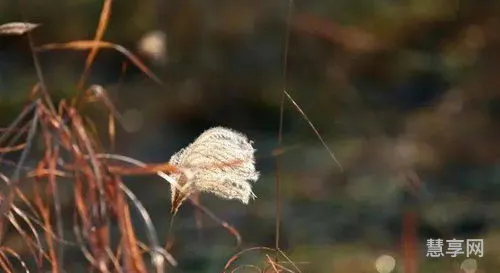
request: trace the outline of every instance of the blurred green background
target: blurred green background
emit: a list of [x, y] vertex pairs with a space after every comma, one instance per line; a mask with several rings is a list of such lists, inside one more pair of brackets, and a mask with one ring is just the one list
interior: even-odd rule
[[[100, 50], [87, 83], [105, 86], [128, 125], [128, 131], [119, 129], [115, 151], [148, 162], [163, 162], [209, 127], [220, 125], [242, 131], [256, 142], [258, 170], [263, 174], [253, 189], [258, 198], [247, 206], [202, 194], [202, 203], [241, 232], [245, 247], [260, 246], [273, 247], [275, 238], [275, 158], [279, 124], [280, 98], [284, 80], [290, 94], [312, 121], [341, 162], [344, 172], [340, 170], [298, 111], [287, 101], [285, 106], [282, 178], [282, 213], [281, 248], [306, 272], [377, 272], [374, 261], [385, 253], [396, 258], [395, 272], [459, 272], [465, 257], [426, 258], [426, 239], [484, 239], [484, 257], [477, 258], [478, 272], [495, 272], [500, 265], [500, 204], [499, 131], [500, 111], [499, 71], [500, 51], [500, 2], [487, 0], [379, 0], [293, 1], [286, 67], [288, 75], [283, 79], [285, 43], [289, 1], [128, 0], [113, 2], [111, 19], [104, 40], [122, 45], [138, 56], [166, 83], [162, 86], [154, 83], [121, 54], [112, 50]], [[103, 1], [74, 0], [0, 1], [0, 23], [25, 20], [42, 25], [31, 33], [37, 45], [93, 38]], [[185, 203], [175, 221], [176, 242], [171, 252], [181, 265], [171, 272], [221, 272], [226, 261], [235, 253], [234, 238], [207, 217], [203, 217], [203, 229], [197, 230], [193, 206]], [[0, 120], [4, 126], [15, 117], [36, 80], [26, 36], [0, 36]], [[87, 51], [51, 51], [40, 53], [43, 72], [50, 92], [57, 98], [73, 96]], [[168, 185], [153, 176], [126, 181], [150, 212], [163, 242], [169, 225], [170, 194]], [[70, 273], [85, 269], [77, 249], [69, 250], [66, 258]], [[416, 235], [414, 254], [405, 254], [404, 240], [413, 231]], [[238, 264], [262, 261], [266, 256], [249, 253]], [[105, 124], [107, 116], [96, 114], [96, 122]], [[17, 245], [14, 234], [4, 243]], [[126, 72], [122, 76], [122, 65], [128, 63]], [[405, 259], [415, 263], [405, 267]]]

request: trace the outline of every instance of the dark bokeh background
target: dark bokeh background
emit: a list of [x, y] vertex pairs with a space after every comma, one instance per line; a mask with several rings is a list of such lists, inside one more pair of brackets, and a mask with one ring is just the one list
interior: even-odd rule
[[[425, 258], [425, 241], [430, 238], [459, 239], [481, 238], [485, 240], [485, 257], [477, 259], [478, 272], [494, 272], [499, 267], [500, 211], [499, 127], [500, 105], [499, 81], [500, 5], [499, 1], [449, 0], [424, 1], [418, 0], [359, 0], [313, 1], [295, 1], [291, 22], [287, 64], [287, 90], [313, 122], [341, 162], [345, 172], [340, 170], [299, 113], [287, 102], [284, 114], [284, 147], [282, 175], [283, 205], [281, 242], [283, 250], [307, 272], [375, 272], [375, 259], [385, 253], [397, 259], [396, 273], [404, 271], [404, 253], [401, 242], [403, 221], [413, 215], [419, 244], [415, 257], [419, 272], [459, 272], [464, 257], [435, 259]], [[164, 86], [155, 84], [130, 63], [122, 80], [121, 67], [126, 58], [118, 52], [104, 50], [99, 53], [88, 82], [104, 86], [133, 131], [119, 130], [116, 151], [149, 162], [165, 162], [176, 151], [189, 143], [204, 130], [219, 124], [242, 131], [256, 142], [258, 167], [263, 175], [253, 188], [259, 198], [247, 205], [202, 195], [202, 202], [219, 216], [235, 226], [243, 237], [245, 247], [260, 245], [273, 247], [275, 232], [275, 157], [283, 76], [287, 13], [289, 3], [285, 1], [257, 1], [131, 0], [115, 1], [105, 40], [120, 44], [139, 55], [164, 82]], [[32, 33], [37, 44], [93, 38], [103, 1], [86, 0], [0, 1], [0, 23], [22, 20], [19, 2], [28, 21], [43, 24]], [[210, 219], [204, 218], [202, 231], [197, 231], [192, 207], [187, 203], [181, 210], [175, 223], [176, 244], [171, 253], [181, 262], [177, 272], [220, 272], [226, 260], [235, 253], [234, 238]], [[26, 37], [0, 37], [0, 121], [6, 125], [16, 114], [36, 80]], [[44, 75], [51, 93], [56, 97], [72, 96], [87, 52], [55, 51], [40, 54]], [[129, 184], [150, 212], [163, 240], [168, 229], [170, 204], [169, 186], [153, 176], [130, 180]], [[153, 30], [166, 34], [166, 53], [163, 60], [138, 48], [148, 45], [154, 50], [162, 49], [141, 38]], [[78, 270], [83, 266], [69, 254], [66, 261]]]

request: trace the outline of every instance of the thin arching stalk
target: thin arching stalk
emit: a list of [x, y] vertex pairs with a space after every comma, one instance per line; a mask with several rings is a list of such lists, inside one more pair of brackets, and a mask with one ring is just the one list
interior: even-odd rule
[[[283, 56], [282, 85], [282, 89], [280, 103], [279, 129], [278, 136], [278, 149], [280, 149], [282, 145], [283, 139], [283, 126], [284, 116], [285, 96], [285, 92], [287, 88], [288, 55], [290, 35], [291, 29], [291, 20], [293, 12], [293, 0], [288, 0], [288, 5], [286, 22], [286, 26], [284, 46]], [[276, 215], [275, 247], [277, 251], [280, 247], [280, 236], [281, 214], [281, 159], [279, 154], [276, 157]]]

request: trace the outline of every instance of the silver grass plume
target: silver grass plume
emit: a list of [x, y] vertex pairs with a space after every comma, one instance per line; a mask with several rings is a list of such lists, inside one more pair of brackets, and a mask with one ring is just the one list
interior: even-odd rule
[[252, 141], [248, 140], [246, 136], [236, 131], [222, 127], [216, 127], [207, 130], [200, 135], [195, 141], [172, 156], [169, 163], [178, 168], [181, 172], [170, 174], [176, 181], [181, 190], [179, 190], [175, 185], [171, 185], [172, 199], [172, 213], [175, 214], [182, 203], [188, 196], [195, 192], [206, 192], [211, 193], [223, 199], [235, 199], [240, 201], [245, 204], [248, 204], [249, 200], [256, 197], [252, 190], [251, 182], [257, 181], [259, 177], [259, 173], [255, 170], [255, 161], [254, 154], [255, 150], [252, 145]]

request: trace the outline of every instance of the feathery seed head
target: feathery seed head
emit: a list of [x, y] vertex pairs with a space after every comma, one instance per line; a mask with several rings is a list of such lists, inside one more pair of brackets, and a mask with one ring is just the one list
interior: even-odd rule
[[208, 192], [225, 199], [235, 199], [240, 200], [243, 204], [248, 204], [249, 200], [256, 197], [252, 190], [251, 182], [255, 182], [259, 178], [259, 174], [255, 168], [254, 150], [252, 143], [245, 135], [230, 129], [222, 127], [216, 127], [208, 130], [203, 133], [192, 143], [172, 156], [169, 163], [179, 168], [183, 172], [170, 175], [178, 182], [182, 190], [178, 190], [174, 185], [171, 186], [172, 196], [172, 213], [175, 213], [185, 199], [191, 194], [195, 192]]

